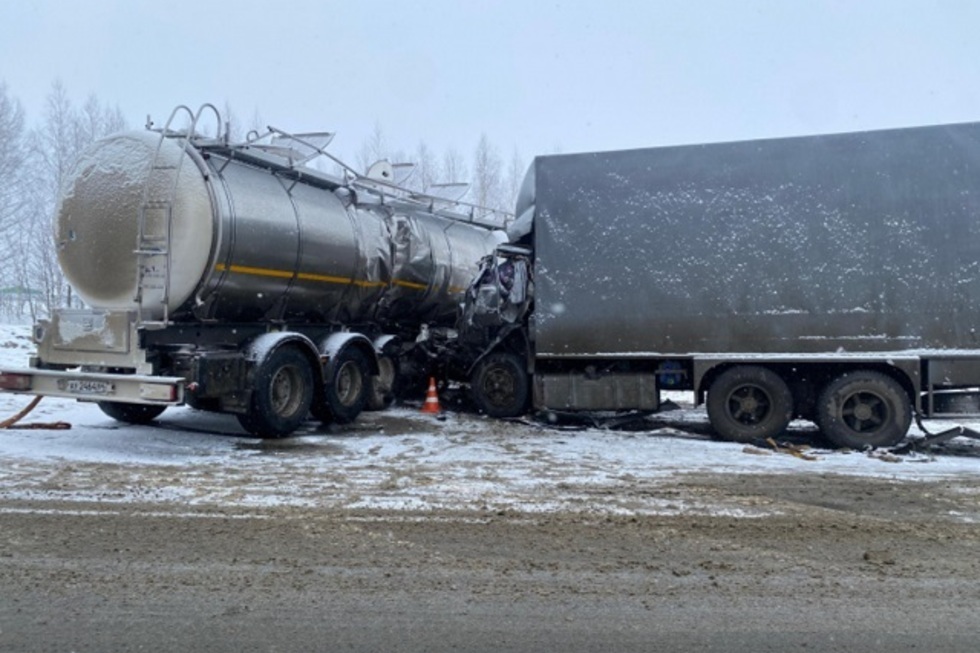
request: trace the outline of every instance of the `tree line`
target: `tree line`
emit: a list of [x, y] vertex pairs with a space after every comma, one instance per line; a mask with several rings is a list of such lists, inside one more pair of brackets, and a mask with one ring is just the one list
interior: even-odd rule
[[0, 81], [0, 261], [0, 315], [7, 317], [29, 316], [33, 320], [50, 313], [52, 309], [76, 303], [58, 265], [54, 234], [54, 213], [60, 190], [75, 160], [85, 147], [95, 140], [129, 126], [119, 107], [110, 107], [91, 94], [81, 105], [73, 102], [63, 84], [55, 81], [44, 103], [43, 114], [34, 126], [29, 127], [23, 106], [8, 90], [6, 84]]
[[435, 193], [436, 185], [459, 183], [468, 184], [468, 190], [457, 199], [479, 206], [505, 212], [513, 212], [518, 192], [526, 170], [525, 162], [518, 150], [514, 149], [506, 163], [500, 151], [490, 140], [485, 133], [481, 135], [469, 158], [452, 146], [439, 154], [421, 140], [412, 151], [391, 147], [380, 124], [376, 123], [372, 133], [361, 146], [356, 157], [356, 165], [359, 170], [366, 170], [373, 162], [384, 159], [395, 163], [402, 162], [412, 164], [415, 168], [404, 184], [409, 188], [424, 193]]
[[[29, 121], [21, 102], [11, 94], [4, 81], [0, 79], [0, 262], [0, 318], [33, 320], [50, 315], [54, 308], [80, 305], [58, 268], [53, 219], [61, 189], [77, 157], [89, 144], [112, 133], [131, 128], [121, 110], [90, 94], [81, 104], [73, 100], [60, 80], [53, 83], [43, 106], [42, 114]], [[512, 212], [526, 167], [516, 148], [507, 160], [483, 133], [469, 156], [452, 147], [440, 153], [421, 141], [411, 150], [392, 146], [379, 122], [357, 151], [353, 167], [363, 173], [377, 160], [413, 164], [413, 170], [403, 185], [418, 192], [437, 194], [438, 183], [467, 183], [467, 191], [454, 199], [505, 212]], [[244, 140], [247, 131], [226, 103], [222, 116], [233, 140]], [[264, 131], [258, 112], [254, 113], [248, 130]]]

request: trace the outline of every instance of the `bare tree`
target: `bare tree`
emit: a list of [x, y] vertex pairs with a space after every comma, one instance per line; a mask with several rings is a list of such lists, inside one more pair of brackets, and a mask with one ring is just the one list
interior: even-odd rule
[[516, 204], [518, 195], [526, 172], [526, 166], [520, 153], [516, 147], [514, 147], [507, 170], [505, 186], [507, 206], [501, 208], [508, 211], [513, 211]]
[[361, 173], [366, 172], [371, 165], [380, 160], [388, 158], [389, 154], [387, 140], [380, 122], [376, 120], [372, 133], [363, 143], [357, 157], [357, 166]]
[[20, 285], [31, 290], [29, 309], [33, 320], [66, 302], [68, 292], [56, 260], [53, 238], [52, 217], [56, 200], [64, 181], [81, 145], [84, 128], [68, 97], [66, 89], [60, 80], [55, 80], [46, 99], [42, 126], [31, 131], [28, 138], [31, 154], [30, 173], [39, 183], [31, 185], [26, 194], [27, 208], [23, 215], [18, 236], [24, 258], [17, 267]]
[[5, 83], [0, 83], [0, 230], [5, 234], [23, 205], [23, 198], [21, 194], [21, 185], [24, 178], [23, 172], [26, 157], [24, 141], [24, 112], [18, 100], [9, 97]]
[[266, 133], [268, 125], [264, 122], [258, 107], [255, 107], [248, 125], [248, 129], [249, 133], [263, 134]]
[[442, 180], [447, 183], [454, 183], [467, 182], [469, 178], [468, 168], [464, 158], [455, 148], [449, 148], [444, 152], [442, 164]]
[[501, 160], [495, 147], [491, 145], [486, 135], [482, 133], [474, 155], [474, 169], [472, 182], [473, 188], [473, 202], [480, 206], [498, 209], [503, 207], [503, 188], [501, 176]]
[[19, 273], [24, 286], [40, 290], [43, 306], [31, 305], [32, 317], [70, 303], [71, 291], [65, 282], [57, 262], [57, 254], [52, 236], [54, 212], [61, 192], [74, 163], [84, 148], [94, 141], [109, 134], [127, 128], [120, 109], [102, 105], [95, 96], [89, 96], [82, 108], [77, 110], [72, 104], [61, 81], [55, 81], [46, 102], [43, 120], [39, 127], [32, 131], [29, 138], [32, 157], [32, 175], [42, 182], [31, 186], [26, 196], [28, 208], [23, 214], [21, 250], [25, 253], [25, 261]]
[[433, 184], [438, 183], [438, 166], [434, 154], [424, 141], [420, 141], [414, 153], [413, 161], [416, 167], [411, 186], [415, 189], [423, 193], [427, 193], [431, 188]]
[[26, 157], [24, 138], [24, 113], [19, 101], [9, 96], [6, 85], [0, 82], [0, 260], [4, 261], [0, 268], [0, 311], [7, 315], [19, 315], [21, 301], [28, 290], [20, 284], [16, 268], [23, 259], [21, 237], [18, 223], [22, 218], [26, 205], [24, 194], [26, 187], [25, 165]]
[[79, 130], [74, 110], [68, 97], [66, 89], [59, 79], [52, 84], [52, 89], [46, 100], [42, 127], [33, 132], [34, 150], [40, 167], [40, 176], [49, 186], [47, 195], [52, 205], [70, 166], [76, 157], [79, 144], [76, 134]]
[[[222, 134], [226, 133], [231, 141], [236, 142], [244, 140], [245, 130], [236, 113], [229, 102], [226, 99], [221, 112], [221, 119], [225, 122], [218, 126], [218, 133]], [[196, 132], [201, 133], [209, 126], [202, 124], [196, 125]], [[205, 122], [204, 115], [200, 122]]]

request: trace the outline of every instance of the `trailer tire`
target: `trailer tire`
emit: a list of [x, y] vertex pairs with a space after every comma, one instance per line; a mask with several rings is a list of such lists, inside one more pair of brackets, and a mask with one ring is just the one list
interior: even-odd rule
[[125, 423], [142, 425], [150, 423], [162, 414], [165, 410], [167, 406], [140, 404], [132, 404], [120, 402], [102, 401], [98, 403], [99, 408], [108, 416], [114, 419]]
[[379, 371], [378, 375], [369, 377], [369, 387], [366, 404], [366, 410], [377, 411], [383, 410], [391, 406], [394, 400], [394, 393], [395, 379], [397, 372], [397, 362], [390, 356], [382, 354], [378, 356], [378, 365]]
[[709, 386], [707, 401], [707, 411], [711, 425], [720, 438], [737, 442], [751, 442], [777, 436], [785, 430], [793, 416], [793, 399], [791, 391], [785, 381], [773, 371], [761, 366], [737, 366], [724, 371]]
[[827, 439], [839, 447], [858, 449], [894, 446], [905, 437], [911, 424], [911, 403], [908, 395], [900, 383], [886, 374], [869, 370], [859, 370], [843, 374], [829, 383], [822, 392], [817, 408], [816, 422]]
[[529, 380], [522, 359], [517, 355], [505, 352], [498, 352], [489, 355], [478, 364], [471, 378], [471, 390], [473, 399], [480, 411], [491, 417], [500, 418], [521, 416], [526, 410], [529, 398]]
[[347, 424], [353, 422], [364, 409], [368, 397], [369, 385], [369, 366], [363, 352], [356, 347], [346, 347], [340, 351], [332, 362], [331, 377], [325, 380], [323, 395], [314, 407], [313, 413], [316, 418], [325, 423]]
[[309, 359], [297, 347], [285, 346], [274, 350], [260, 363], [254, 376], [252, 395], [248, 413], [238, 416], [239, 422], [245, 430], [255, 436], [269, 438], [281, 438], [290, 435], [305, 421], [309, 413], [313, 395], [313, 374]]

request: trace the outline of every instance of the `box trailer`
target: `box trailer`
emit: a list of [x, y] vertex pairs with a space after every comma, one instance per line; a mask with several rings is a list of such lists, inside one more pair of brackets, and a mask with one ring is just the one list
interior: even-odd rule
[[662, 389], [691, 390], [706, 409], [714, 430], [723, 438], [746, 441], [778, 435], [794, 417], [812, 419], [837, 445], [855, 447], [891, 445], [906, 436], [914, 412], [931, 418], [975, 403], [980, 374], [980, 123], [737, 142], [536, 157], [523, 184], [510, 244], [485, 261], [484, 270], [469, 291], [460, 326], [460, 346], [475, 400], [487, 414], [505, 416], [534, 409], [560, 411], [657, 410]]

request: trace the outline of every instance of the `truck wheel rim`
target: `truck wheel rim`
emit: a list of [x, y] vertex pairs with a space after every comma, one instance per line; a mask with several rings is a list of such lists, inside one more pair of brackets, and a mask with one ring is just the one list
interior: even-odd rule
[[389, 392], [393, 386], [395, 374], [394, 365], [393, 361], [389, 358], [383, 356], [378, 359], [379, 374], [378, 375], [378, 388], [384, 392]]
[[301, 402], [302, 396], [301, 388], [302, 384], [298, 370], [291, 365], [278, 369], [270, 385], [271, 405], [274, 412], [281, 416], [290, 416], [296, 412]]
[[338, 372], [336, 384], [336, 395], [341, 404], [348, 406], [356, 402], [362, 390], [363, 380], [358, 367], [354, 362], [347, 362], [343, 364]]
[[880, 396], [871, 392], [856, 392], [845, 399], [841, 406], [841, 418], [848, 428], [856, 433], [864, 434], [878, 432], [889, 420], [890, 412], [887, 402]]
[[737, 388], [730, 393], [727, 403], [729, 414], [733, 420], [744, 425], [752, 425], [760, 423], [768, 416], [771, 411], [772, 400], [768, 393], [761, 387], [756, 385], [744, 385]]

